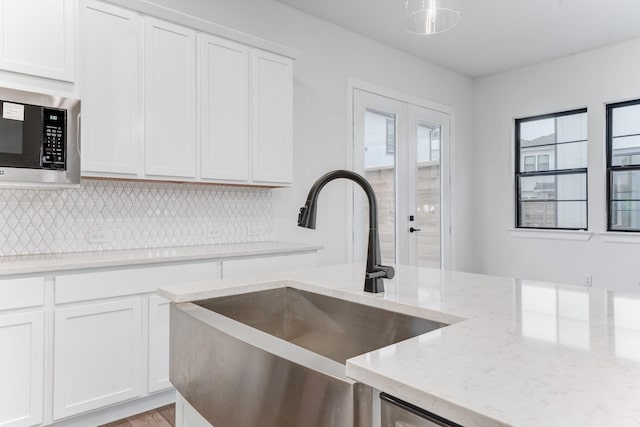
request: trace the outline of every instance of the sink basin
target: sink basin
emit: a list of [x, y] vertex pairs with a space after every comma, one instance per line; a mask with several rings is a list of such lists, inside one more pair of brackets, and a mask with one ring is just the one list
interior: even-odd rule
[[196, 302], [200, 306], [329, 358], [344, 365], [349, 358], [440, 328], [442, 324], [429, 320], [291, 288], [281, 288], [273, 290], [250, 293]]
[[430, 320], [291, 288], [280, 288], [181, 304], [173, 304], [171, 311], [171, 380], [181, 394], [215, 427], [247, 426], [276, 427], [370, 427], [372, 420], [372, 388], [345, 377], [346, 359], [446, 326]]

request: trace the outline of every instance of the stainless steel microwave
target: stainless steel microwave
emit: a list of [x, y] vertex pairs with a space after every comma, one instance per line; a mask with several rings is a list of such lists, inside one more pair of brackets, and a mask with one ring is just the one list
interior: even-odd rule
[[5, 88], [0, 88], [0, 186], [19, 187], [78, 187], [80, 182], [80, 149], [79, 145], [80, 127], [80, 100]]

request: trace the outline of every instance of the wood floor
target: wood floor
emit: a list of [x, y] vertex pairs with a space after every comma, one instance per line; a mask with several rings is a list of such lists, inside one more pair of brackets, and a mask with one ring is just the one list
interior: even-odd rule
[[175, 427], [175, 405], [172, 404], [128, 418], [106, 424], [99, 427]]

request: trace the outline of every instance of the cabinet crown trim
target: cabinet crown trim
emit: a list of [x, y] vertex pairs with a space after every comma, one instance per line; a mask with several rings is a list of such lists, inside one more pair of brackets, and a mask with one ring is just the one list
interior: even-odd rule
[[215, 35], [234, 41], [275, 53], [284, 56], [295, 59], [301, 55], [301, 51], [273, 42], [209, 21], [172, 9], [142, 0], [107, 0], [109, 3], [150, 16], [168, 21], [200, 31]]

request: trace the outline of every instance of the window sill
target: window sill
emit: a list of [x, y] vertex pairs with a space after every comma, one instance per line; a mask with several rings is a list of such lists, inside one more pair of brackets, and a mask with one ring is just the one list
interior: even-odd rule
[[519, 229], [511, 228], [509, 231], [512, 237], [523, 238], [546, 239], [561, 240], [587, 241], [592, 237], [593, 233], [588, 231], [572, 230], [554, 230], [532, 229]]
[[640, 232], [622, 232], [608, 231], [606, 232], [601, 232], [597, 233], [600, 238], [604, 241], [610, 243], [640, 243]]

